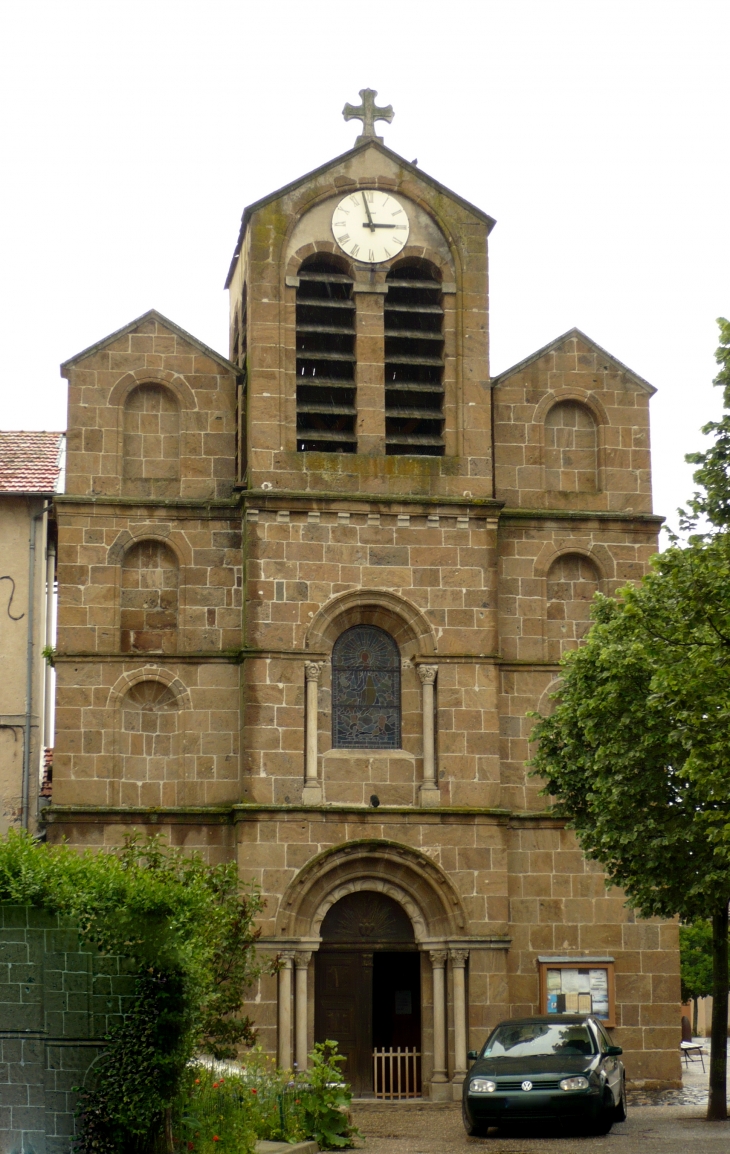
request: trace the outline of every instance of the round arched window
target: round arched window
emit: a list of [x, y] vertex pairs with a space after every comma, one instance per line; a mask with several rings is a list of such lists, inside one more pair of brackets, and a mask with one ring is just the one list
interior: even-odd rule
[[333, 747], [340, 748], [400, 749], [400, 655], [396, 643], [388, 633], [374, 626], [359, 625], [346, 630], [335, 643], [332, 660], [333, 688]]

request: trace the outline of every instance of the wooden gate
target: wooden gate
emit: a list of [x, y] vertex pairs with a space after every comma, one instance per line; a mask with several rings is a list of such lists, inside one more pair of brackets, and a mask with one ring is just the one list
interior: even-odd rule
[[373, 1083], [376, 1098], [392, 1100], [421, 1097], [421, 1053], [416, 1048], [398, 1048], [373, 1049]]

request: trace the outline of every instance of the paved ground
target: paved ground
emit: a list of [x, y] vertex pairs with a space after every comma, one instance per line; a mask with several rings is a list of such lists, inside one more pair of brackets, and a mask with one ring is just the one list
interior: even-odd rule
[[730, 1149], [730, 1123], [708, 1123], [704, 1118], [707, 1094], [707, 1075], [698, 1061], [683, 1071], [683, 1089], [679, 1091], [635, 1092], [630, 1095], [628, 1121], [614, 1126], [608, 1136], [590, 1137], [539, 1129], [504, 1134], [494, 1131], [488, 1139], [468, 1138], [464, 1133], [459, 1104], [438, 1105], [418, 1102], [391, 1103], [359, 1102], [353, 1105], [354, 1121], [364, 1136], [356, 1145], [366, 1154], [480, 1154], [593, 1154], [686, 1154], [726, 1154]]
[[676, 1106], [636, 1107], [630, 1110], [627, 1122], [614, 1126], [609, 1136], [587, 1137], [524, 1131], [507, 1136], [499, 1135], [485, 1139], [467, 1138], [463, 1129], [459, 1106], [415, 1105], [405, 1104], [358, 1105], [354, 1111], [355, 1121], [365, 1138], [356, 1145], [367, 1154], [476, 1154], [480, 1151], [491, 1154], [589, 1154], [593, 1151], [602, 1154], [687, 1154], [690, 1147], [700, 1154], [726, 1154], [730, 1146], [730, 1123], [709, 1123], [703, 1120], [701, 1107]]

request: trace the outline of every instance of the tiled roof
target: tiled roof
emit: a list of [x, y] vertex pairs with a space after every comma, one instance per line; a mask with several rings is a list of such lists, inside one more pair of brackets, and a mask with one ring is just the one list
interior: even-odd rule
[[59, 476], [60, 452], [63, 434], [59, 432], [35, 431], [0, 431], [0, 493], [54, 493]]

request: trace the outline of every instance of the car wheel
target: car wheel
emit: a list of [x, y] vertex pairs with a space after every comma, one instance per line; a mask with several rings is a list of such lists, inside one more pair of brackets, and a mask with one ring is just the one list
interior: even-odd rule
[[621, 1081], [621, 1090], [618, 1104], [614, 1107], [614, 1121], [620, 1123], [626, 1120], [627, 1116], [627, 1098], [625, 1076]]
[[[614, 1112], [616, 1108], [612, 1105], [605, 1104], [590, 1128], [590, 1133], [598, 1135], [606, 1135], [611, 1129], [615, 1119]], [[609, 1096], [609, 1102], [611, 1101]]]
[[469, 1116], [465, 1105], [462, 1100], [462, 1118], [465, 1130], [468, 1136], [477, 1137], [487, 1137], [488, 1128], [488, 1124], [472, 1121]]

